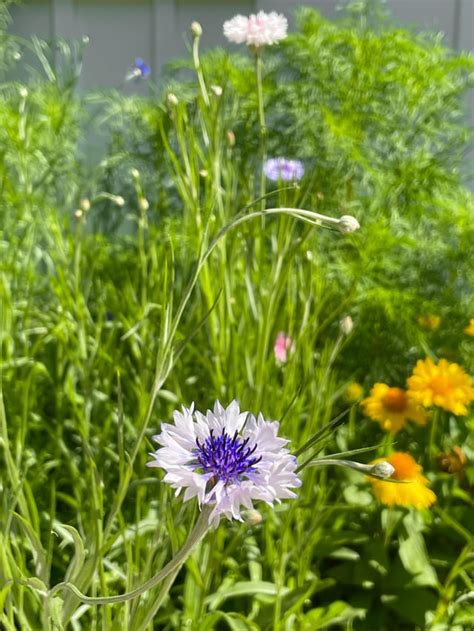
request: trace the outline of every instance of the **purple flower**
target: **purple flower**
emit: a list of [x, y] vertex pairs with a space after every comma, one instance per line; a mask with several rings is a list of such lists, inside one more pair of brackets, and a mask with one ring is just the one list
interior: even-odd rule
[[176, 489], [176, 495], [184, 488], [184, 502], [196, 496], [200, 507], [210, 504], [213, 508], [209, 520], [215, 526], [222, 516], [232, 519], [241, 520], [241, 507], [251, 511], [254, 501], [261, 500], [270, 505], [283, 499], [297, 497], [291, 489], [301, 486], [301, 482], [296, 473], [297, 465], [296, 460], [286, 447], [289, 441], [278, 436], [279, 423], [275, 421], [266, 421], [261, 414], [257, 418], [246, 412], [241, 412], [238, 403], [234, 400], [226, 409], [216, 402], [213, 410], [204, 415], [190, 407], [174, 412], [174, 424], [161, 424], [161, 433], [153, 438], [160, 446], [151, 455], [153, 459], [148, 466], [162, 468], [167, 472], [163, 480]]
[[291, 160], [284, 158], [273, 158], [266, 161], [264, 165], [264, 172], [267, 178], [273, 181], [297, 181], [303, 178], [304, 172], [304, 167], [302, 162], [298, 160]]
[[133, 69], [133, 73], [135, 77], [146, 78], [150, 73], [150, 68], [141, 57], [137, 57], [134, 62]]

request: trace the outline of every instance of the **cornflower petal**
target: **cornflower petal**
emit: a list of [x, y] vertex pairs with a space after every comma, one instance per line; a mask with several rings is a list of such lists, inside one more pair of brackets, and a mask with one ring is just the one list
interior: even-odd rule
[[213, 506], [209, 522], [216, 526], [222, 516], [241, 521], [240, 508], [253, 509], [253, 500], [262, 500], [273, 506], [273, 502], [297, 496], [291, 489], [301, 486], [301, 482], [296, 473], [297, 462], [286, 447], [289, 441], [278, 436], [279, 423], [275, 421], [266, 421], [261, 414], [256, 418], [246, 412], [241, 412], [237, 402], [233, 401], [226, 409], [217, 401], [213, 409], [204, 415], [192, 408], [173, 413], [174, 424], [163, 424], [161, 433], [152, 438], [161, 446], [151, 455], [153, 459], [147, 466], [164, 468], [165, 472], [164, 481], [172, 486], [178, 495], [184, 488], [184, 501], [197, 497], [200, 507], [207, 505]]

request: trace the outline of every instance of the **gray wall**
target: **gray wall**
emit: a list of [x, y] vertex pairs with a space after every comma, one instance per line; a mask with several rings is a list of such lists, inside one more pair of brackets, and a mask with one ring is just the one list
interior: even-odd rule
[[[155, 79], [163, 63], [174, 57], [185, 55], [189, 39], [189, 24], [197, 19], [204, 27], [203, 46], [226, 45], [222, 32], [222, 23], [237, 13], [246, 14], [260, 10], [275, 10], [286, 14], [291, 19], [294, 8], [304, 5], [317, 7], [325, 16], [331, 17], [337, 14], [336, 7], [341, 3], [333, 0], [102, 0], [26, 0], [22, 6], [16, 6], [11, 9], [12, 19], [11, 32], [23, 36], [34, 34], [48, 40], [56, 36], [79, 38], [86, 34], [91, 38], [84, 61], [82, 87], [119, 85], [136, 56], [141, 56], [149, 63]], [[387, 0], [393, 16], [402, 24], [415, 25], [419, 28], [428, 28], [443, 33], [447, 44], [455, 48], [471, 50], [474, 46], [474, 0]], [[137, 83], [133, 86], [136, 91], [145, 91], [146, 87]]]

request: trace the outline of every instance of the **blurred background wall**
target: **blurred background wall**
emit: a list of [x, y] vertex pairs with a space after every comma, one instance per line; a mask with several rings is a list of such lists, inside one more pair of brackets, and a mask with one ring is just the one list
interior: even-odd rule
[[[313, 6], [328, 18], [337, 15], [341, 2], [333, 0], [40, 0], [26, 0], [23, 4], [11, 8], [12, 19], [11, 33], [27, 37], [33, 34], [48, 41], [54, 37], [79, 38], [88, 34], [90, 41], [84, 60], [82, 87], [107, 86], [119, 85], [136, 57], [142, 57], [151, 67], [153, 78], [157, 79], [162, 64], [175, 57], [184, 56], [190, 39], [189, 26], [193, 20], [198, 20], [204, 28], [203, 47], [227, 44], [221, 32], [223, 22], [238, 13], [246, 14], [260, 10], [283, 12], [292, 21], [292, 14], [298, 6]], [[387, 0], [387, 5], [394, 19], [401, 25], [411, 25], [418, 29], [430, 29], [443, 34], [445, 43], [456, 49], [472, 50], [474, 43], [474, 0]], [[146, 85], [135, 84], [136, 91], [146, 91]]]

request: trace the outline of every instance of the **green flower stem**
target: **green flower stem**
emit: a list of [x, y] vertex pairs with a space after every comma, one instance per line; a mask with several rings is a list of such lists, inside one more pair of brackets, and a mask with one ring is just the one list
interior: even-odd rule
[[[235, 227], [264, 215], [277, 214], [285, 214], [314, 225], [319, 225], [323, 222], [337, 224], [339, 220], [303, 209], [285, 208], [273, 208], [262, 211], [256, 211], [249, 213], [245, 209], [220, 229], [207, 248], [200, 253], [192, 276], [167, 332], [166, 340], [161, 349], [158, 357], [154, 383], [147, 407], [146, 415], [140, 426], [138, 436], [131, 454], [127, 468], [120, 482], [118, 490], [104, 530], [104, 541], [110, 535], [115, 518], [118, 513], [126, 495], [135, 460], [138, 454], [152, 415], [156, 398], [160, 389], [171, 371], [176, 358], [173, 354], [173, 346], [178, 326], [199, 277], [201, 271], [207, 260], [221, 240]], [[309, 448], [312, 443], [304, 448]]]
[[[90, 597], [84, 594], [71, 583], [66, 581], [58, 584], [51, 589], [48, 594], [48, 600], [52, 599], [55, 594], [62, 590], [66, 589], [73, 593], [81, 602], [91, 605], [102, 605], [119, 603], [134, 599], [155, 587], [165, 579], [172, 574], [176, 577], [177, 572], [187, 559], [195, 547], [203, 538], [210, 529], [209, 517], [213, 507], [207, 505], [203, 509], [194, 527], [184, 545], [172, 559], [166, 564], [164, 568], [154, 576], [138, 587], [126, 593], [107, 597]], [[172, 584], [167, 584], [168, 589]]]
[[428, 451], [430, 459], [433, 460], [436, 454], [437, 445], [436, 444], [436, 439], [437, 431], [441, 413], [441, 410], [437, 408], [434, 412], [431, 424]]
[[[378, 479], [382, 479], [386, 482], [397, 483], [401, 483], [400, 481], [391, 479], [384, 475], [380, 475], [380, 463], [374, 465], [370, 465], [348, 460], [328, 458], [323, 457], [319, 459], [311, 460], [305, 465], [309, 467], [326, 466], [328, 465], [333, 466], [340, 466], [344, 468], [349, 468], [358, 472], [359, 473]], [[298, 471], [302, 470], [302, 466], [300, 466], [297, 470]]]
[[194, 65], [198, 79], [198, 81], [205, 106], [209, 107], [210, 103], [209, 97], [203, 75], [199, 57], [199, 48], [200, 36], [195, 36], [193, 43], [193, 48], [192, 52]]
[[263, 168], [266, 158], [266, 138], [267, 132], [265, 119], [263, 91], [262, 70], [262, 60], [260, 50], [256, 47], [255, 54], [255, 60], [258, 107], [258, 114], [260, 130], [260, 152], [261, 158], [260, 181], [260, 189], [259, 194], [261, 198], [261, 210], [265, 210], [265, 201], [266, 181]]

